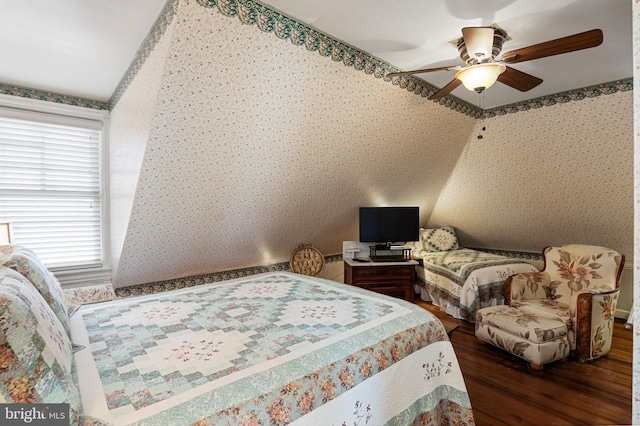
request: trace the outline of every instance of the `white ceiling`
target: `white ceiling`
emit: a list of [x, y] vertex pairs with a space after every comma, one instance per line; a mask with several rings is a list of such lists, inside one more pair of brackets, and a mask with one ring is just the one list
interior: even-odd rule
[[[604, 30], [604, 43], [596, 48], [512, 65], [513, 67], [543, 79], [543, 84], [524, 94], [499, 83], [479, 95], [460, 87], [453, 91], [453, 95], [485, 108], [507, 104], [573, 89], [600, 84], [632, 76], [632, 25], [630, 0], [407, 0], [263, 0], [268, 4], [304, 23], [352, 45], [403, 70], [408, 70], [448, 65], [463, 65], [456, 49], [448, 42], [461, 37], [461, 27], [497, 24], [513, 39], [505, 43], [503, 52], [596, 28]], [[105, 101], [110, 98], [164, 4], [166, 0], [0, 0], [0, 43], [2, 54], [0, 65], [0, 83]], [[454, 73], [445, 71], [418, 75], [439, 88], [454, 78]]]
[[104, 101], [110, 98], [163, 7], [166, 0], [0, 0], [0, 83]]
[[[312, 0], [264, 0], [264, 2], [303, 22], [350, 44], [403, 70], [410, 70], [453, 65], [464, 65], [456, 49], [449, 42], [461, 37], [461, 28], [468, 26], [486, 26], [497, 23], [513, 40], [504, 43], [503, 52], [597, 28], [604, 31], [603, 45], [588, 50], [511, 65], [515, 68], [543, 79], [543, 83], [530, 91], [523, 93], [497, 82], [481, 96], [460, 86], [451, 94], [485, 108], [508, 104], [573, 89], [604, 83], [632, 76], [632, 2], [628, 0], [405, 0], [398, 1], [378, 0], [329, 0], [320, 2]], [[441, 88], [454, 78], [455, 72], [442, 71], [422, 74], [419, 77]]]

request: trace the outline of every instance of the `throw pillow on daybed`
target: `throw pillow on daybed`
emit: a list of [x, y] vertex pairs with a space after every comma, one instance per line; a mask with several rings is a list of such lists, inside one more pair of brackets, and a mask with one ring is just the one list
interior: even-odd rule
[[33, 251], [23, 247], [12, 245], [4, 245], [0, 247], [0, 258], [5, 266], [15, 270], [28, 279], [29, 282], [37, 289], [61, 323], [65, 330], [70, 337], [69, 309], [66, 297], [59, 282], [55, 276], [42, 264]]
[[442, 227], [438, 228], [420, 228], [420, 237], [424, 250], [428, 252], [434, 252], [454, 250], [458, 249], [459, 245], [455, 231], [452, 227]]
[[34, 286], [30, 285], [27, 279], [17, 272], [4, 266], [0, 266], [0, 402], [13, 403], [68, 403], [70, 407], [70, 424], [78, 424], [81, 405], [80, 396], [71, 376], [72, 354], [71, 343], [65, 330], [53, 312]]

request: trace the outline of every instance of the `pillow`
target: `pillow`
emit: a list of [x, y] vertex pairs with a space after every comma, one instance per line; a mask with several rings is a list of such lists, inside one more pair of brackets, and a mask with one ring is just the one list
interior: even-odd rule
[[38, 292], [20, 273], [0, 265], [0, 402], [17, 403], [70, 403], [71, 423], [76, 423], [81, 406], [79, 393], [72, 380], [71, 367], [73, 354], [69, 337], [58, 319]]
[[14, 246], [10, 245], [0, 245], [0, 265], [3, 265], [11, 259], [11, 254], [10, 254]]
[[8, 267], [15, 270], [28, 279], [33, 286], [37, 289], [57, 317], [64, 328], [68, 336], [70, 336], [69, 309], [65, 295], [58, 280], [40, 261], [32, 251], [23, 247], [10, 245], [0, 246], [0, 257], [5, 259], [4, 266]]
[[457, 237], [455, 231], [452, 227], [442, 227], [440, 228], [427, 228], [429, 229], [421, 228], [420, 231], [420, 238], [422, 242], [424, 251], [434, 252], [454, 250], [459, 248]]

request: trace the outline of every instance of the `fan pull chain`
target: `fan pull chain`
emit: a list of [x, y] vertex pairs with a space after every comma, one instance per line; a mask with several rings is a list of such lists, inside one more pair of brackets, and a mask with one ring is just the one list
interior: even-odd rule
[[483, 137], [482, 133], [486, 130], [485, 122], [484, 105], [485, 104], [484, 99], [484, 90], [483, 92], [479, 94], [479, 107], [481, 111], [480, 113], [481, 115], [481, 131], [479, 135], [478, 133], [477, 139], [481, 140]]

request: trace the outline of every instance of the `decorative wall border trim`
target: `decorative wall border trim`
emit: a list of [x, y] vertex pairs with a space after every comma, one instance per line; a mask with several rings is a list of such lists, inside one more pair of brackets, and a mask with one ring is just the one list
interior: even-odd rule
[[[275, 264], [251, 267], [225, 271], [181, 278], [141, 284], [131, 286], [121, 287], [114, 289], [116, 298], [121, 298], [151, 294], [190, 287], [210, 283], [230, 280], [268, 272], [290, 271], [289, 262], [280, 262]], [[483, 248], [472, 248], [472, 249], [514, 258], [539, 262], [544, 262], [542, 253], [510, 250]], [[343, 261], [342, 254], [325, 255], [325, 264]]]
[[[299, 22], [277, 10], [253, 0], [196, 0], [201, 6], [212, 8], [217, 8], [222, 15], [229, 17], [238, 17], [241, 23], [249, 25], [256, 25], [262, 32], [271, 32], [280, 39], [287, 40], [297, 46], [303, 46], [310, 51], [317, 51], [321, 56], [330, 58], [336, 62], [341, 62], [345, 65], [374, 76], [422, 97], [427, 97], [435, 93], [440, 89], [429, 83], [414, 76], [387, 77], [387, 73], [402, 71], [388, 63], [342, 41], [337, 40], [326, 34], [316, 29]], [[451, 95], [438, 101], [442, 105], [459, 112], [477, 118], [482, 115], [482, 109], [470, 103]]]
[[[261, 3], [256, 0], [196, 0], [202, 7], [217, 8], [221, 14], [230, 17], [237, 16], [243, 24], [255, 25], [264, 32], [273, 32], [276, 37], [285, 40], [289, 40], [295, 45], [304, 45], [309, 51], [317, 51], [321, 56], [330, 57], [337, 62], [342, 61], [345, 66], [351, 66], [359, 70], [423, 97], [427, 97], [441, 89], [414, 76], [404, 76], [389, 78], [385, 74], [392, 72], [403, 71], [386, 62], [305, 24], [301, 23], [279, 11]], [[571, 101], [629, 90], [633, 90], [633, 78], [628, 78], [611, 82], [545, 96], [485, 110], [450, 94], [436, 102], [441, 105], [475, 118], [488, 118]]]
[[176, 13], [179, 2], [179, 0], [167, 0], [157, 19], [142, 43], [133, 60], [114, 91], [109, 102], [109, 109], [113, 109], [133, 80], [171, 23]]
[[507, 105], [484, 110], [484, 118], [489, 118], [501, 115], [540, 108], [546, 106], [551, 106], [560, 103], [564, 103], [581, 100], [587, 98], [592, 98], [605, 95], [633, 90], [633, 78], [627, 78], [592, 86], [576, 89], [532, 99]]
[[[422, 97], [427, 97], [440, 89], [414, 76], [386, 77], [387, 72], [403, 71], [386, 62], [300, 22], [255, 0], [196, 0], [201, 6], [218, 9], [223, 16], [238, 17], [242, 24], [255, 25], [263, 32], [271, 32], [280, 39], [289, 40], [295, 45], [304, 46], [311, 51], [316, 51], [321, 55], [383, 80]], [[108, 102], [100, 101], [9, 85], [0, 83], [0, 93], [4, 94], [102, 110], [112, 110], [121, 98], [171, 23], [176, 13], [180, 0], [167, 0], [165, 5]], [[441, 105], [474, 118], [488, 118], [602, 95], [633, 90], [633, 77], [554, 94], [484, 110], [451, 94], [437, 101]]]
[[102, 110], [109, 110], [109, 102], [98, 101], [86, 98], [78, 97], [50, 92], [10, 85], [0, 83], [0, 93], [13, 96], [26, 98], [45, 101], [88, 108]]
[[50, 92], [10, 85], [0, 83], [0, 93], [15, 96], [40, 100], [101, 110], [111, 110], [120, 99], [166, 30], [175, 15], [179, 0], [167, 0], [157, 19], [136, 53], [132, 62], [123, 76], [111, 97], [109, 101], [99, 101], [85, 98], [59, 94]]
[[[147, 283], [124, 287], [116, 288], [115, 293], [116, 297], [121, 298], [148, 294], [152, 294], [199, 285], [245, 277], [267, 272], [290, 271], [288, 261], [269, 265], [251, 267], [207, 274], [157, 282]], [[340, 261], [342, 261], [342, 254], [325, 256], [325, 264]]]

